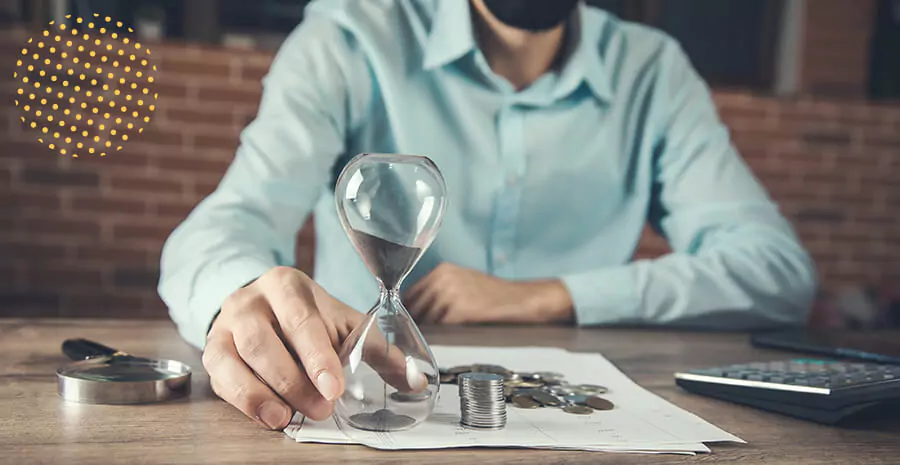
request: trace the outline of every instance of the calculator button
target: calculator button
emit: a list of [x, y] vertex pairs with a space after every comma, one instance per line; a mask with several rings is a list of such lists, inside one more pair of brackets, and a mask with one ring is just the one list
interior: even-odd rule
[[883, 374], [882, 376], [884, 380], [891, 380], [896, 378], [895, 375], [891, 374]]
[[768, 381], [773, 383], [777, 383], [781, 384], [786, 382], [785, 381], [786, 379], [782, 376], [771, 376]]
[[803, 378], [804, 379], [796, 379], [792, 384], [800, 386], [805, 386], [809, 385], [809, 383], [807, 379]]
[[763, 375], [759, 374], [749, 374], [751, 375], [746, 375], [745, 379], [752, 381], [764, 381], [767, 377]]

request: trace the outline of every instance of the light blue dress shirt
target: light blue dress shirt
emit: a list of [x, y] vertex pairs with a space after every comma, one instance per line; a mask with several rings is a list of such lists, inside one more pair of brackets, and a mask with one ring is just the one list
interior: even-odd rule
[[[210, 322], [228, 295], [273, 267], [293, 264], [295, 235], [311, 213], [316, 218], [316, 279], [330, 294], [363, 312], [377, 301], [378, 287], [339, 224], [331, 188], [342, 164], [360, 152], [416, 154], [430, 156], [446, 176], [450, 206], [436, 241], [404, 283], [407, 287], [445, 260], [510, 280], [560, 278], [572, 295], [578, 325], [655, 324], [740, 328], [804, 322], [817, 282], [811, 262], [789, 225], [733, 147], [708, 90], [677, 43], [659, 31], [620, 20], [600, 10], [582, 5], [573, 17], [570, 54], [560, 67], [520, 92], [491, 71], [475, 40], [468, 0], [316, 0], [280, 50], [266, 79], [258, 116], [243, 133], [237, 155], [217, 190], [202, 202], [174, 232], [164, 247], [159, 290], [182, 334], [191, 343], [202, 348]], [[675, 253], [656, 260], [630, 262], [647, 221], [666, 236]]]

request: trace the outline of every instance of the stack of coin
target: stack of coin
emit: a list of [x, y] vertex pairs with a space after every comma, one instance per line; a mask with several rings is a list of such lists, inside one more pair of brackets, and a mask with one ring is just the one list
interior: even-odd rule
[[501, 429], [505, 427], [507, 419], [506, 408], [506, 400], [504, 394], [504, 380], [502, 375], [487, 373], [470, 373], [459, 374], [458, 379], [461, 414], [461, 424], [467, 427], [479, 429]]
[[608, 389], [602, 386], [589, 384], [572, 384], [565, 380], [564, 374], [552, 372], [515, 372], [504, 367], [490, 364], [474, 364], [454, 367], [440, 370], [440, 380], [442, 384], [455, 384], [467, 374], [476, 372], [497, 375], [503, 380], [505, 401], [523, 409], [546, 408], [557, 408], [568, 414], [585, 415], [598, 410], [611, 410], [615, 408], [613, 403], [599, 396], [608, 392]]

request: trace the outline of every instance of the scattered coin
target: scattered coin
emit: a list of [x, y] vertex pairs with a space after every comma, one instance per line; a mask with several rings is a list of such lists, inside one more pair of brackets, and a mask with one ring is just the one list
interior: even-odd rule
[[564, 379], [564, 375], [554, 372], [539, 372], [534, 374], [534, 375], [538, 376], [543, 383], [550, 385], [560, 384]]
[[608, 388], [599, 385], [587, 384], [582, 384], [577, 386], [578, 389], [596, 394], [603, 394], [609, 392]]
[[[463, 374], [478, 373], [501, 376], [503, 381], [502, 395], [506, 403], [511, 403], [518, 408], [531, 409], [546, 407], [557, 407], [569, 414], [587, 415], [596, 410], [610, 410], [616, 407], [613, 403], [597, 396], [609, 392], [605, 386], [591, 384], [570, 384], [561, 373], [550, 371], [528, 372], [515, 372], [497, 364], [477, 363], [470, 365], [461, 365], [440, 371], [440, 382], [444, 384], [459, 383]], [[391, 396], [401, 402], [419, 402], [428, 398], [422, 395], [404, 395], [396, 393]]]
[[535, 409], [540, 407], [540, 403], [527, 394], [517, 394], [512, 397], [512, 402], [516, 407], [524, 409]]
[[588, 415], [593, 413], [593, 409], [589, 407], [580, 405], [570, 405], [563, 407], [563, 411], [570, 414], [584, 415]]
[[550, 393], [557, 396], [566, 396], [574, 394], [574, 391], [570, 388], [563, 386], [554, 386], [549, 389]]
[[611, 410], [614, 408], [614, 404], [608, 400], [595, 396], [587, 398], [586, 402], [587, 406], [597, 410]]
[[587, 400], [589, 396], [583, 395], [575, 394], [572, 394], [564, 396], [564, 400], [570, 404], [581, 405], [586, 405]]
[[544, 406], [557, 407], [562, 405], [562, 402], [556, 397], [544, 391], [538, 390], [530, 390], [526, 392], [530, 396], [535, 400]]
[[408, 393], [397, 391], [393, 392], [390, 396], [392, 400], [405, 403], [420, 402], [425, 401], [431, 397], [432, 393], [430, 390], [427, 389], [423, 391], [418, 393]]
[[505, 384], [516, 388], [527, 389], [531, 389], [540, 388], [544, 386], [542, 383], [534, 381], [526, 381], [523, 380], [519, 381], [510, 381]]
[[447, 370], [447, 373], [457, 375], [464, 373], [471, 372], [472, 370], [472, 366], [470, 365], [464, 365], [462, 366], [456, 366], [451, 368]]
[[512, 372], [507, 375], [504, 376], [504, 380], [507, 384], [511, 382], [518, 382], [523, 380], [520, 374], [518, 373]]

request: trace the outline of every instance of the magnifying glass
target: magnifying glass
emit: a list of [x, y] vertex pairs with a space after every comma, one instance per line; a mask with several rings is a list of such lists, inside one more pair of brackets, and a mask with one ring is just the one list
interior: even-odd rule
[[96, 404], [136, 404], [166, 401], [187, 396], [190, 392], [191, 368], [180, 361], [137, 357], [86, 339], [71, 339], [63, 342], [62, 351], [71, 359], [76, 361], [57, 370], [58, 386], [59, 395], [66, 401]]

